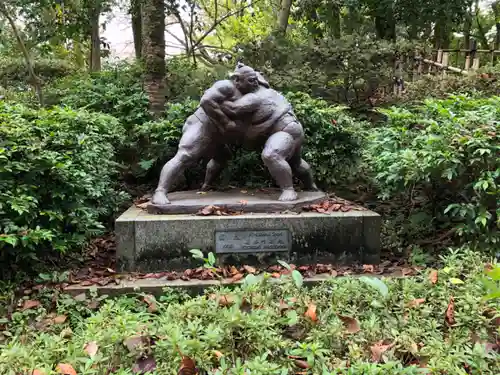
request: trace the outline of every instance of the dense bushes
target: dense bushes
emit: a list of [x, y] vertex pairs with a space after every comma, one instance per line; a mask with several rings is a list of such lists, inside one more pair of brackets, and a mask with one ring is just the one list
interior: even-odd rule
[[[0, 57], [0, 86], [4, 86], [5, 88], [16, 87], [26, 87], [28, 80], [28, 73], [25, 60], [22, 58], [10, 58]], [[76, 70], [75, 66], [64, 60], [56, 59], [37, 59], [34, 63], [34, 71], [43, 81], [48, 82], [73, 74]]]
[[63, 108], [36, 111], [19, 105], [10, 105], [0, 101], [0, 257], [4, 259], [13, 256], [18, 258], [33, 257], [38, 251], [51, 250], [62, 252], [81, 244], [91, 235], [99, 233], [103, 228], [99, 220], [113, 211], [120, 196], [114, 188], [118, 172], [117, 165], [114, 161], [115, 150], [124, 139], [124, 131], [116, 119], [107, 115]]
[[61, 104], [75, 109], [82, 108], [92, 111], [105, 113], [114, 116], [128, 130], [132, 130], [133, 126], [144, 123], [149, 120], [147, 108], [148, 104], [147, 96], [142, 89], [142, 71], [138, 65], [123, 63], [109, 68], [98, 73], [79, 73], [65, 78], [48, 87], [48, 100], [53, 104]]
[[499, 183], [500, 173], [500, 98], [476, 99], [465, 96], [453, 96], [445, 100], [426, 100], [422, 106], [410, 109], [393, 108], [381, 111], [388, 116], [387, 124], [373, 131], [366, 153], [366, 161], [375, 174], [374, 179], [383, 198], [403, 197], [409, 210], [409, 219], [414, 225], [425, 224], [429, 230], [450, 230], [471, 239], [495, 243], [499, 240], [500, 194]]
[[[340, 39], [334, 38], [326, 38], [305, 43], [301, 40], [289, 38], [277, 40], [274, 35], [263, 40], [240, 46], [243, 50], [241, 56], [245, 62], [255, 68], [263, 71], [273, 87], [283, 91], [303, 91], [330, 101], [348, 103], [352, 106], [364, 106], [368, 98], [374, 96], [378, 89], [385, 87], [392, 87], [394, 72], [394, 63], [396, 59], [407, 61], [408, 57], [413, 57], [415, 45], [403, 42], [393, 43], [377, 40], [368, 36], [359, 37], [347, 36]], [[406, 63], [405, 70], [411, 71], [412, 67]]]

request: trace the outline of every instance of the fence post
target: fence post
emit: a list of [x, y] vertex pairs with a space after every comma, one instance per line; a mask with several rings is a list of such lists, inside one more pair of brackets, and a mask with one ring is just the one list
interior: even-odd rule
[[472, 61], [472, 68], [470, 68], [474, 71], [478, 69], [479, 67], [479, 58], [475, 56], [477, 56], [477, 41], [474, 39], [472, 39], [471, 42], [470, 61]]
[[447, 69], [449, 61], [449, 54], [448, 52], [444, 52], [442, 58], [443, 69], [442, 74], [444, 79], [445, 78], [447, 74]]

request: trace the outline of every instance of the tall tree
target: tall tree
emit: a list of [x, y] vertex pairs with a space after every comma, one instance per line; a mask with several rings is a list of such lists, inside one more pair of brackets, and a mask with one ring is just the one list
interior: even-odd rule
[[140, 59], [142, 55], [142, 25], [141, 4], [141, 0], [130, 0], [130, 9], [129, 11], [131, 15], [132, 26], [134, 45], [136, 59]]
[[278, 17], [278, 28], [279, 32], [283, 35], [285, 35], [288, 26], [291, 8], [293, 0], [281, 0], [281, 6]]
[[164, 0], [144, 0], [141, 7], [142, 13], [142, 27], [143, 35], [142, 58], [144, 62], [145, 74], [145, 90], [148, 94], [150, 111], [153, 116], [158, 117], [163, 113], [166, 101], [165, 96], [165, 78], [166, 74], [165, 51], [165, 5]]
[[101, 49], [100, 28], [99, 19], [101, 12], [101, 0], [90, 0], [87, 5], [88, 15], [88, 23], [90, 38], [90, 47], [89, 66], [89, 70], [93, 72], [100, 71], [101, 69]]
[[497, 1], [491, 4], [491, 5], [495, 18], [496, 34], [495, 38], [494, 47], [495, 51], [500, 49], [500, 1]]

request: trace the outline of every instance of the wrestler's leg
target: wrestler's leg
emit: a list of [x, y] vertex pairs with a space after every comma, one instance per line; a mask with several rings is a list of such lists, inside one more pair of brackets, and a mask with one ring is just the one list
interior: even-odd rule
[[296, 142], [293, 136], [283, 131], [279, 131], [279, 132], [272, 134], [266, 142], [262, 154], [262, 158], [270, 173], [281, 189], [282, 193], [278, 200], [285, 201], [292, 201], [297, 199], [297, 194], [294, 189], [293, 186], [292, 170], [287, 160], [293, 156], [296, 148]]
[[170, 203], [167, 197], [167, 193], [178, 176], [184, 172], [187, 167], [194, 164], [205, 154], [212, 143], [211, 137], [207, 136], [205, 129], [205, 125], [200, 122], [189, 118], [184, 127], [183, 132], [176, 155], [164, 165], [161, 172], [158, 186], [152, 199], [151, 203], [155, 205], [165, 205]]
[[301, 147], [298, 147], [295, 153], [292, 157], [289, 162], [293, 172], [299, 180], [301, 180], [304, 185], [304, 189], [310, 191], [317, 191], [319, 190], [316, 185], [314, 181], [312, 170], [309, 165], [301, 156]]
[[231, 154], [228, 148], [224, 145], [219, 145], [216, 150], [213, 158], [208, 162], [207, 166], [204, 183], [201, 189], [202, 191], [206, 191], [211, 189], [215, 180], [217, 179], [223, 170], [227, 166], [229, 159], [230, 161]]

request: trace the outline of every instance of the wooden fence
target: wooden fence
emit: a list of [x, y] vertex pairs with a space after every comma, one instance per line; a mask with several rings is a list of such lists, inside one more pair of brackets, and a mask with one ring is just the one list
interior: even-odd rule
[[494, 63], [500, 61], [500, 50], [484, 50], [472, 48], [470, 49], [444, 49], [434, 50], [431, 55], [427, 57], [423, 56], [419, 51], [415, 51], [413, 68], [413, 72], [404, 75], [401, 61], [396, 61], [394, 71], [394, 79], [393, 90], [395, 95], [398, 96], [404, 91], [404, 81], [403, 76], [406, 75], [410, 77], [411, 81], [417, 81], [423, 74], [432, 75], [439, 75], [445, 78], [448, 73], [460, 74], [466, 76], [473, 74], [478, 70], [481, 64]]

